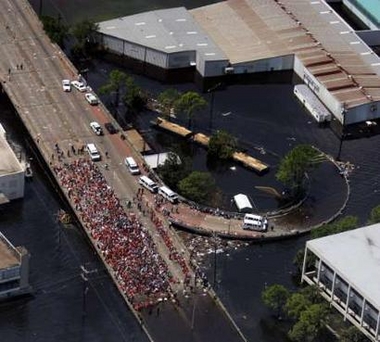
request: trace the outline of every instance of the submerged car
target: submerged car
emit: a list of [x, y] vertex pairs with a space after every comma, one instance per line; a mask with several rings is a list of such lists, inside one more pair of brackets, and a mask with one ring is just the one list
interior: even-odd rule
[[66, 79], [62, 80], [62, 85], [63, 91], [68, 92], [72, 91], [71, 90], [71, 84], [70, 80]]
[[76, 80], [71, 82], [71, 85], [78, 90], [78, 91], [83, 92], [87, 90], [87, 88], [84, 83]]
[[90, 123], [90, 126], [94, 133], [99, 136], [102, 135], [103, 135], [103, 131], [102, 128], [99, 123], [95, 121]]

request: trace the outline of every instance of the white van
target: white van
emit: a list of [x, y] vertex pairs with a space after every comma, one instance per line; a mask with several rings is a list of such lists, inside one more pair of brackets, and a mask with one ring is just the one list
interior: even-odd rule
[[89, 154], [92, 161], [99, 161], [101, 160], [101, 156], [95, 145], [96, 144], [90, 143], [86, 145], [86, 149]]
[[174, 204], [178, 202], [178, 195], [170, 189], [169, 188], [165, 186], [161, 186], [158, 190], [158, 194], [160, 195], [169, 201]]
[[245, 214], [243, 222], [243, 227], [241, 227], [245, 230], [249, 230], [266, 231], [268, 226], [268, 222], [267, 219], [259, 215], [249, 214]]
[[128, 157], [126, 158], [125, 159], [125, 164], [129, 171], [132, 175], [136, 175], [140, 174], [140, 170], [137, 164], [133, 158], [132, 157]]
[[141, 176], [139, 179], [139, 184], [140, 184], [153, 193], [156, 193], [158, 189], [158, 187], [156, 183], [146, 176]]

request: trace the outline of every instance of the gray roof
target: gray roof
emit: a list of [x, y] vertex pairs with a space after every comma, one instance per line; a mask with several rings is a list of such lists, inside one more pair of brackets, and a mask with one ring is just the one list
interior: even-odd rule
[[330, 267], [338, 273], [344, 280], [348, 282], [363, 296], [380, 310], [380, 223], [369, 226], [337, 234], [308, 241], [306, 247], [319, 257]]
[[183, 7], [152, 11], [115, 19], [98, 23], [99, 27], [98, 32], [115, 37], [160, 51], [167, 53], [195, 50], [204, 54], [204, 59], [209, 60], [224, 60], [226, 57], [213, 41], [194, 20], [187, 10]]
[[23, 168], [13, 151], [9, 145], [5, 137], [5, 132], [2, 126], [0, 124], [0, 176], [15, 173], [22, 171], [23, 171]]

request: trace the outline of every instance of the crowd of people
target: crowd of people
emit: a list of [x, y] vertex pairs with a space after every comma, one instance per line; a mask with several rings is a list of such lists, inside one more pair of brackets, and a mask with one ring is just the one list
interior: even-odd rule
[[[168, 232], [164, 225], [158, 216], [157, 216], [153, 210], [151, 214], [151, 219], [162, 238], [166, 245], [169, 251], [169, 258], [177, 262], [180, 266], [183, 273], [185, 277], [185, 285], [189, 283], [190, 279], [190, 272], [185, 260], [184, 256], [179, 253], [175, 247], [171, 238]], [[155, 201], [157, 210], [161, 207], [157, 205], [157, 201]], [[163, 211], [167, 210], [164, 206]]]
[[90, 161], [82, 158], [69, 162], [54, 166], [54, 170], [83, 223], [85, 228], [90, 234], [104, 258], [108, 266], [112, 269], [120, 287], [130, 302], [137, 310], [154, 304], [164, 299], [174, 296], [169, 282], [173, 281], [167, 265], [158, 253], [157, 248], [149, 233], [133, 213], [127, 214], [115, 194], [112, 188], [108, 186], [104, 177], [96, 165]]

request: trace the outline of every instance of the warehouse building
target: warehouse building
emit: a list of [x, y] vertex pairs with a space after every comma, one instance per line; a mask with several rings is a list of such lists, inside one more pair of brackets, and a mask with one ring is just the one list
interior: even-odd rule
[[15, 199], [22, 198], [24, 195], [25, 169], [19, 161], [16, 156], [6, 139], [5, 132], [4, 128], [0, 124], [0, 205], [8, 202]]
[[30, 292], [29, 279], [29, 260], [30, 256], [27, 250], [23, 247], [15, 247], [6, 239], [4, 235], [0, 233], [0, 299], [8, 298]]
[[348, 320], [364, 333], [372, 341], [380, 341], [380, 254], [380, 223], [370, 226], [308, 241], [306, 247], [301, 280], [318, 287], [324, 298]]
[[219, 76], [219, 71], [228, 65], [227, 58], [195, 21], [192, 15], [183, 7], [165, 10], [158, 10], [107, 21], [99, 23], [99, 38], [102, 44], [111, 52], [124, 57], [130, 61], [140, 62], [145, 72], [159, 78], [167, 78], [171, 71], [179, 70], [183, 71], [188, 69], [193, 75], [195, 68], [205, 77]]
[[228, 0], [188, 11], [184, 8], [178, 8], [148, 12], [99, 23], [99, 40], [106, 49], [132, 60], [138, 61], [146, 68], [154, 67], [166, 73], [171, 70], [182, 76], [181, 71], [193, 72], [193, 79], [200, 77], [206, 79], [226, 79], [230, 82], [240, 77], [271, 71], [294, 71], [300, 78], [317, 96], [340, 123], [346, 125], [380, 118], [380, 59], [354, 30], [323, 0], [308, 1], [286, 0]]

